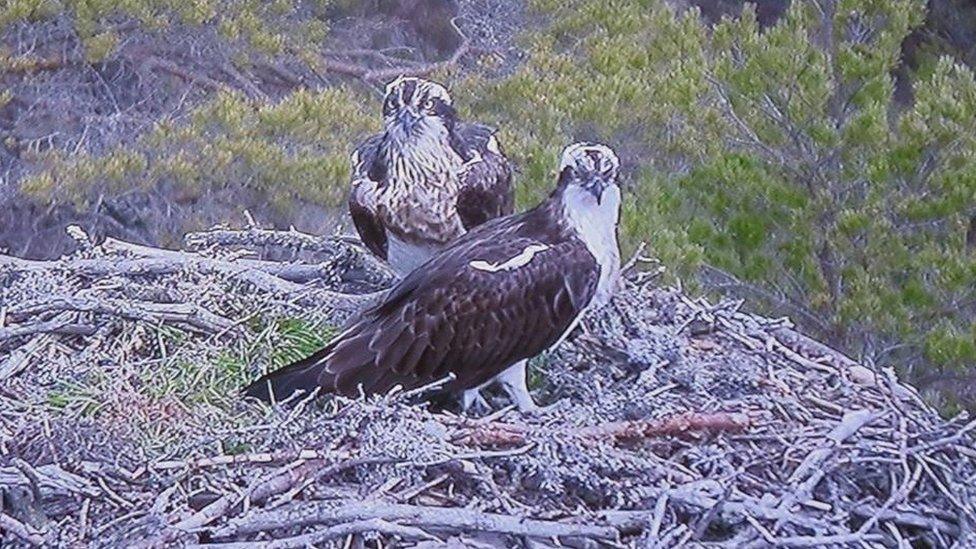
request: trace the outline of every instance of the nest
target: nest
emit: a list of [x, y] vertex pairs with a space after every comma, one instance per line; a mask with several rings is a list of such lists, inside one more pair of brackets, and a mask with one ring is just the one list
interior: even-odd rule
[[[239, 388], [263, 370], [293, 358], [279, 355], [283, 346], [305, 351], [391, 284], [389, 273], [349, 240], [252, 229], [189, 234], [184, 251], [161, 250], [110, 240], [96, 246], [75, 229], [80, 251], [56, 261], [43, 262], [0, 256], [0, 527], [3, 545], [32, 545], [293, 547], [359, 544], [394, 546], [439, 546], [444, 543], [489, 546], [671, 546], [694, 543], [717, 547], [812, 546], [945, 546], [973, 544], [976, 519], [976, 424], [964, 415], [944, 420], [889, 370], [870, 369], [796, 332], [785, 319], [772, 320], [741, 312], [738, 302], [711, 303], [656, 284], [654, 274], [631, 269], [613, 302], [588, 316], [571, 339], [532, 365], [532, 383], [545, 411], [529, 416], [515, 412], [501, 394], [487, 395], [494, 410], [478, 418], [427, 404], [424, 389], [359, 399], [308, 396], [274, 408], [239, 399]], [[296, 318], [304, 322], [302, 330], [281, 329]]]

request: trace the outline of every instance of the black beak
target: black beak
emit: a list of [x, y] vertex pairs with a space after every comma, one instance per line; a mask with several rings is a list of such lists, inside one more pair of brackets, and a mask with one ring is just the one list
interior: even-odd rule
[[604, 178], [600, 176], [596, 176], [591, 178], [590, 178], [584, 186], [584, 189], [594, 196], [598, 205], [602, 203], [602, 195], [608, 184]]
[[406, 133], [410, 133], [421, 119], [419, 115], [415, 113], [409, 108], [404, 108], [398, 113], [397, 120], [398, 123]]

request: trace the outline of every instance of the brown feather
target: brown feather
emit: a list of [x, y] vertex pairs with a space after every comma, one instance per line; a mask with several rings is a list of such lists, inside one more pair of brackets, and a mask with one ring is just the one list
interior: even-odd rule
[[[493, 221], [467, 234], [397, 284], [380, 305], [367, 312], [338, 341], [304, 361], [262, 378], [259, 382], [272, 385], [279, 399], [285, 390], [310, 389], [319, 384], [324, 390], [356, 395], [360, 386], [368, 393], [386, 390], [397, 383], [408, 390], [440, 379], [452, 372], [457, 378], [445, 387], [446, 392], [457, 392], [483, 384], [519, 360], [535, 356], [556, 342], [594, 295], [600, 270], [586, 246], [558, 221], [558, 216], [544, 205], [528, 213]], [[522, 253], [530, 244], [549, 246], [521, 267], [493, 272], [473, 268], [472, 261], [500, 264]], [[289, 374], [313, 363], [319, 376]]]

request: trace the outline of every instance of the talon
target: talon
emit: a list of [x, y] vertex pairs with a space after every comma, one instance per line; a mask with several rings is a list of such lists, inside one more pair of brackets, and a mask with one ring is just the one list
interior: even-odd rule
[[491, 411], [491, 408], [481, 393], [480, 388], [474, 388], [476, 389], [465, 390], [462, 396], [462, 411], [466, 414], [482, 415]]

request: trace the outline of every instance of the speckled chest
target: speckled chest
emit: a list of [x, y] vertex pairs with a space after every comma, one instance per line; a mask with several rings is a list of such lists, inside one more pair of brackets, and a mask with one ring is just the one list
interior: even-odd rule
[[457, 201], [460, 188], [459, 177], [463, 164], [462, 158], [449, 146], [436, 144], [425, 146], [420, 145], [390, 152], [387, 157], [388, 179], [377, 195], [377, 212], [388, 231], [404, 242], [427, 245], [443, 245], [464, 233], [464, 228], [457, 212]]

